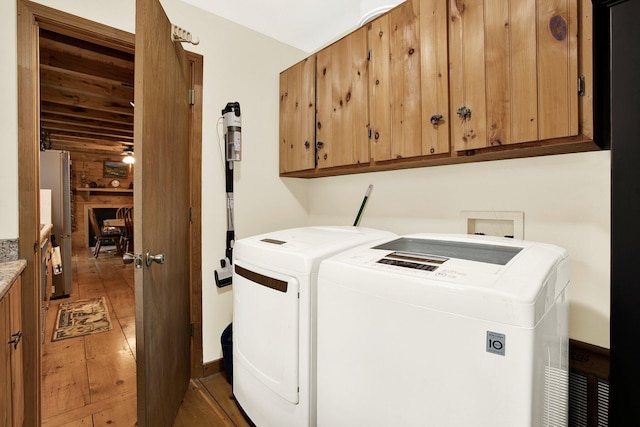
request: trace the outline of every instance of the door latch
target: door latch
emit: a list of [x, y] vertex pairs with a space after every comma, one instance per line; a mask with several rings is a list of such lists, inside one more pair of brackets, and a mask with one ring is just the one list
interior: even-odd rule
[[138, 253], [137, 254], [129, 253], [125, 253], [123, 256], [123, 263], [125, 264], [129, 264], [134, 263], [135, 268], [138, 269], [142, 268], [142, 254]]

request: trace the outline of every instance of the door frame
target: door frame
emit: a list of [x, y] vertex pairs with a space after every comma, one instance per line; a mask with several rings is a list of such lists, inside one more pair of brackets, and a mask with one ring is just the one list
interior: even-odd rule
[[[40, 231], [39, 226], [39, 138], [40, 97], [39, 92], [39, 42], [38, 31], [39, 27], [133, 53], [135, 49], [135, 35], [127, 32], [25, 0], [17, 0], [18, 125], [19, 257], [28, 261], [22, 274], [23, 288], [22, 317], [23, 321], [23, 352], [25, 407], [25, 425], [41, 425], [41, 303], [39, 252]], [[191, 153], [191, 191], [192, 217], [190, 235], [191, 246], [190, 267], [190, 317], [193, 328], [190, 368], [192, 377], [203, 377], [202, 324], [201, 197], [203, 73], [203, 56], [188, 52], [192, 67], [194, 102], [191, 115], [190, 145]]]

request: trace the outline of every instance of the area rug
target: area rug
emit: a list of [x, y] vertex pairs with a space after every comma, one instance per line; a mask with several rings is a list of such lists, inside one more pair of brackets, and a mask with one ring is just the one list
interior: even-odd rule
[[60, 304], [53, 337], [53, 341], [109, 331], [113, 329], [104, 297], [95, 298], [64, 302]]

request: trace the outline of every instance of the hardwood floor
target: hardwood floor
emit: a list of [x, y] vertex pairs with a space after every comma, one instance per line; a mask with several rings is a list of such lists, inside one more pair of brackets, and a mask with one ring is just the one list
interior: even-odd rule
[[[102, 250], [97, 260], [88, 249], [73, 254], [73, 267], [74, 293], [67, 299], [51, 301], [47, 312], [42, 354], [42, 410], [43, 426], [93, 427], [104, 426], [133, 426], [137, 424], [136, 405], [136, 353], [133, 264], [123, 265], [121, 258], [112, 253]], [[179, 426], [248, 426], [231, 397], [231, 388], [220, 373], [200, 380], [192, 380], [174, 425]], [[111, 331], [52, 342], [53, 329], [60, 302], [89, 298], [105, 296], [113, 328]]]

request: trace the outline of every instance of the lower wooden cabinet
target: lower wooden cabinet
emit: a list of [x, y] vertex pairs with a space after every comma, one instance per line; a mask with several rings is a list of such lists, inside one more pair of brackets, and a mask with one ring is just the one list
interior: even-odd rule
[[22, 344], [21, 319], [21, 312], [22, 298], [20, 277], [14, 283], [9, 291], [0, 301], [0, 390], [0, 426], [22, 426], [24, 419], [24, 397]]

